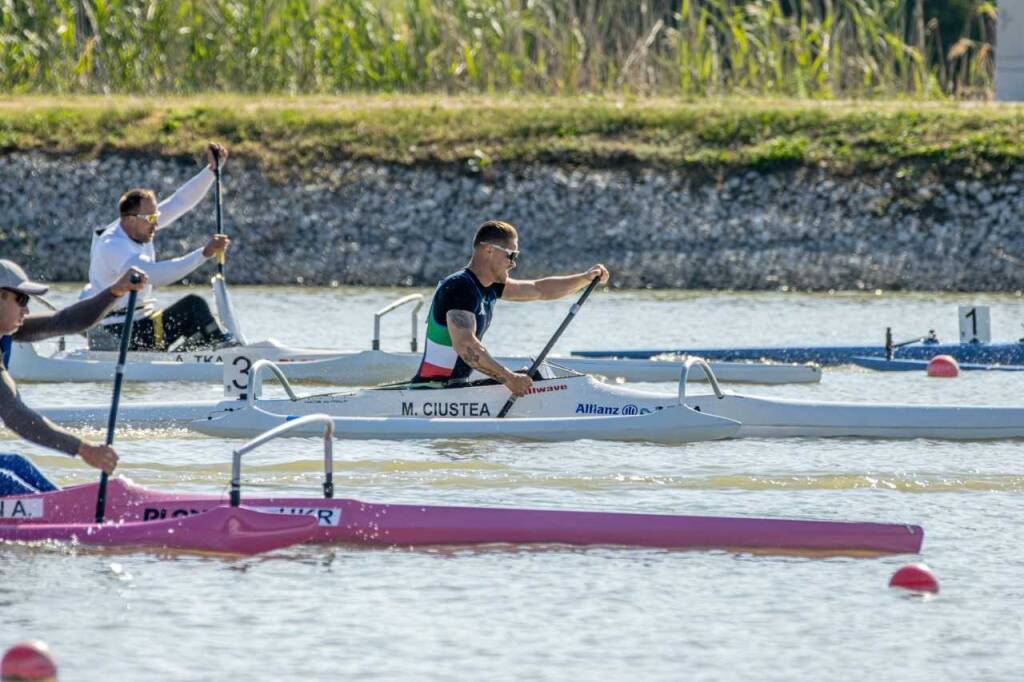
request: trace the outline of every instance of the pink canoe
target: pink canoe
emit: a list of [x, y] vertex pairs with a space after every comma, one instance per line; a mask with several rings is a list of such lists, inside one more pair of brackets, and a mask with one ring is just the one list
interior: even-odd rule
[[[106, 495], [106, 514], [121, 525], [90, 525], [95, 513], [98, 486], [94, 483], [56, 490], [30, 463], [23, 472], [8, 472], [8, 476], [31, 492], [0, 497], [0, 539], [76, 538], [101, 544], [137, 544], [250, 553], [284, 545], [304, 541], [399, 546], [504, 543], [544, 543], [700, 549], [709, 548], [842, 554], [919, 553], [923, 540], [923, 529], [913, 525], [877, 523], [733, 517], [712, 517], [527, 509], [370, 503], [333, 497], [333, 420], [325, 415], [308, 415], [274, 428], [233, 452], [230, 497], [173, 493], [150, 490], [122, 478], [110, 479]], [[306, 427], [313, 422], [324, 424], [324, 498], [247, 498], [241, 508], [241, 456], [293, 429]]]
[[[107, 495], [108, 516], [125, 524], [102, 527], [108, 535], [77, 535], [80, 541], [101, 544], [147, 544], [184, 542], [196, 549], [197, 542], [180, 539], [193, 529], [210, 543], [201, 549], [242, 553], [260, 551], [257, 538], [272, 534], [280, 545], [306, 541], [398, 546], [498, 543], [555, 543], [575, 545], [618, 545], [692, 549], [707, 548], [847, 554], [920, 552], [924, 531], [915, 525], [732, 517], [717, 517], [370, 503], [349, 499], [281, 498], [247, 498], [242, 508], [225, 507], [225, 497], [167, 493], [148, 489], [121, 478], [110, 479]], [[0, 521], [0, 538], [37, 540], [47, 538], [52, 529], [86, 527], [95, 509], [97, 484], [86, 484], [51, 492], [2, 498], [6, 509]], [[265, 525], [267, 517], [294, 522], [303, 519], [317, 528], [271, 528]], [[201, 522], [210, 517], [202, 529], [181, 526], [169, 537], [175, 523]], [[231, 510], [249, 512], [243, 520], [224, 515]], [[118, 528], [134, 530], [123, 539], [115, 536]], [[146, 526], [153, 526], [153, 533], [141, 534]], [[230, 551], [218, 545], [231, 541]]]
[[[239, 554], [255, 554], [313, 540], [316, 533], [317, 519], [310, 517], [289, 516], [224, 505], [210, 505], [204, 514], [145, 522], [114, 515], [110, 521], [100, 524], [86, 521], [87, 515], [76, 521], [64, 520], [65, 514], [45, 515], [40, 523], [38, 519], [3, 518], [0, 524], [0, 541], [17, 542], [70, 542], [85, 545], [117, 547], [141, 547], [200, 552]], [[54, 506], [57, 502], [50, 497], [65, 492], [91, 494], [94, 504], [98, 485], [93, 484], [55, 493], [44, 493], [33, 497], [5, 498], [2, 504], [15, 514], [27, 508]]]

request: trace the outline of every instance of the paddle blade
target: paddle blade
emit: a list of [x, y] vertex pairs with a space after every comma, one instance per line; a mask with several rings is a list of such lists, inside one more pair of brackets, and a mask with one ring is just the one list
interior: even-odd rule
[[210, 281], [213, 289], [216, 307], [218, 316], [221, 322], [240, 344], [245, 345], [248, 343], [241, 329], [234, 312], [233, 307], [225, 279], [221, 275], [217, 275]]

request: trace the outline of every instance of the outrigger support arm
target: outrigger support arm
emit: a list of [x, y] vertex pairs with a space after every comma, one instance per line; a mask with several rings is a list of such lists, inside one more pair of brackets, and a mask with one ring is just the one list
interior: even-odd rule
[[723, 399], [725, 395], [721, 388], [716, 376], [710, 366], [703, 358], [697, 357], [687, 356], [682, 369], [678, 387], [678, 400], [680, 405], [685, 405], [686, 386], [691, 368], [695, 365], [700, 367], [705, 374], [715, 394], [718, 399]]
[[893, 360], [896, 349], [909, 345], [917, 343], [938, 343], [938, 338], [934, 329], [929, 330], [929, 334], [925, 336], [913, 338], [905, 341], [894, 343], [893, 340], [891, 327], [887, 327], [886, 330], [884, 351], [886, 360]]
[[282, 385], [288, 396], [293, 401], [298, 400], [298, 397], [294, 391], [289, 381], [283, 372], [276, 364], [269, 360], [265, 359], [261, 359], [254, 362], [248, 371], [249, 381], [244, 397], [247, 402], [248, 406], [253, 406], [261, 391], [263, 369], [272, 372]]
[[424, 295], [417, 293], [406, 296], [396, 300], [379, 310], [374, 315], [374, 329], [372, 343], [372, 350], [380, 350], [380, 322], [383, 316], [395, 309], [411, 302], [417, 301], [411, 312], [412, 325], [411, 326], [411, 340], [410, 347], [412, 352], [417, 352], [418, 326], [418, 313], [424, 303]]
[[319, 413], [304, 416], [287, 422], [272, 429], [251, 440], [233, 452], [232, 461], [232, 475], [230, 483], [230, 503], [234, 508], [241, 505], [241, 485], [240, 481], [241, 457], [255, 449], [283, 435], [292, 430], [314, 423], [324, 423], [324, 469], [325, 473], [323, 485], [325, 499], [332, 499], [334, 494], [333, 473], [333, 446], [334, 420], [328, 415]]

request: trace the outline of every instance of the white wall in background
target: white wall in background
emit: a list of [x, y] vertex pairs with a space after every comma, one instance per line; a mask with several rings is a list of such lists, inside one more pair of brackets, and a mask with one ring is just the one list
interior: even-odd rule
[[998, 14], [996, 48], [996, 99], [1002, 101], [1024, 101], [1024, 0], [998, 0]]

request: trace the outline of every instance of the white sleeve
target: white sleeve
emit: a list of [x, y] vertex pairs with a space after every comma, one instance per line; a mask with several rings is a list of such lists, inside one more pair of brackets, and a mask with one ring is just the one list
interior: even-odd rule
[[167, 227], [195, 207], [204, 197], [214, 182], [216, 174], [205, 166], [203, 170], [183, 185], [172, 195], [158, 204], [158, 209], [161, 213], [157, 229], [161, 229]]
[[146, 273], [152, 285], [157, 286], [163, 286], [175, 283], [195, 270], [205, 262], [206, 258], [203, 254], [203, 249], [199, 248], [187, 254], [176, 258], [159, 261], [151, 260], [146, 254], [138, 254], [126, 261], [120, 269], [123, 271], [132, 266], [138, 267]]

